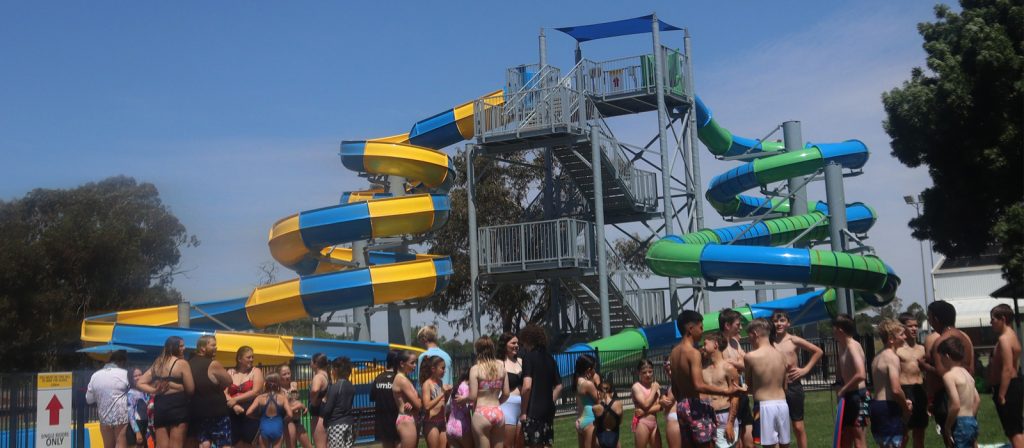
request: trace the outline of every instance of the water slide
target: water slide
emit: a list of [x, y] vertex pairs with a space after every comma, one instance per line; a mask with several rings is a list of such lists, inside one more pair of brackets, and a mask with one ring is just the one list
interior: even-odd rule
[[190, 348], [202, 334], [216, 334], [219, 349], [218, 360], [233, 366], [234, 354], [241, 345], [253, 346], [257, 363], [276, 365], [322, 352], [330, 357], [347, 356], [356, 361], [383, 359], [389, 348], [408, 348], [384, 343], [347, 341], [244, 332], [284, 322], [340, 310], [431, 297], [446, 287], [453, 270], [450, 259], [444, 256], [371, 251], [365, 268], [346, 268], [353, 258], [352, 249], [334, 246], [374, 238], [428, 233], [444, 225], [450, 212], [447, 191], [454, 179], [454, 169], [447, 155], [437, 150], [473, 137], [473, 104], [472, 100], [416, 123], [408, 133], [373, 140], [341, 142], [341, 164], [353, 171], [406, 178], [408, 195], [392, 197], [380, 188], [342, 194], [341, 204], [302, 212], [281, 219], [271, 227], [268, 244], [273, 259], [299, 274], [298, 278], [255, 288], [249, 296], [201, 303], [190, 312], [190, 329], [178, 328], [177, 305], [122, 311], [85, 318], [81, 328], [81, 339], [86, 347], [107, 344], [128, 346], [156, 356], [168, 335], [182, 336]]
[[[710, 281], [722, 279], [750, 280], [824, 286], [823, 289], [764, 303], [745, 305], [736, 309], [748, 320], [770, 316], [775, 309], [787, 310], [796, 326], [826, 319], [836, 315], [835, 288], [849, 288], [869, 305], [882, 307], [894, 298], [900, 281], [891, 268], [875, 256], [820, 250], [782, 247], [799, 237], [799, 241], [821, 241], [828, 237], [829, 207], [821, 202], [808, 203], [808, 214], [770, 219], [664, 238], [652, 244], [646, 255], [647, 265], [655, 274], [670, 277], [703, 278]], [[753, 217], [789, 211], [788, 201], [772, 198], [747, 196], [740, 193], [790, 178], [809, 175], [831, 162], [837, 162], [847, 169], [861, 169], [868, 159], [868, 149], [857, 139], [836, 143], [810, 143], [798, 151], [785, 152], [781, 142], [764, 142], [735, 136], [715, 121], [711, 112], [698, 97], [696, 107], [699, 139], [716, 155], [725, 157], [754, 153], [766, 153], [764, 157], [743, 164], [717, 176], [710, 182], [706, 197], [711, 205], [724, 217]], [[673, 322], [637, 329], [628, 329], [610, 337], [571, 347], [570, 351], [631, 351], [672, 346], [681, 338]], [[847, 204], [848, 229], [855, 233], [866, 233], [876, 221], [876, 213], [863, 203]], [[704, 331], [718, 330], [718, 311], [704, 315]], [[603, 364], [614, 363], [614, 354], [600, 356]]]

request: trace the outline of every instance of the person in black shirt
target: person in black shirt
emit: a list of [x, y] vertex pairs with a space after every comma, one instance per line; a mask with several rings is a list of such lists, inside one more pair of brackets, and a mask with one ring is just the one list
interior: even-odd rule
[[332, 365], [336, 380], [328, 389], [326, 393], [321, 415], [324, 419], [328, 435], [328, 447], [333, 448], [351, 448], [355, 443], [355, 422], [352, 407], [355, 389], [349, 379], [352, 369], [351, 360], [347, 357], [339, 357], [334, 360]]
[[547, 336], [540, 326], [530, 324], [520, 331], [519, 338], [520, 343], [527, 351], [523, 358], [521, 394], [522, 402], [521, 426], [526, 446], [533, 447], [549, 447], [553, 445], [554, 433], [553, 427], [555, 412], [555, 402], [561, 393], [562, 387], [557, 365], [553, 357], [547, 350]]
[[392, 350], [387, 353], [386, 369], [375, 378], [370, 393], [370, 401], [375, 403], [375, 433], [376, 441], [381, 442], [384, 448], [394, 448], [399, 439], [399, 437], [395, 423], [398, 415], [398, 411], [392, 388], [398, 365], [398, 353]]
[[202, 335], [197, 342], [195, 355], [188, 361], [195, 385], [194, 393], [190, 403], [190, 412], [189, 437], [196, 440], [200, 448], [208, 448], [212, 445], [230, 448], [232, 439], [232, 424], [224, 390], [232, 383], [232, 379], [223, 365], [214, 359], [217, 351], [217, 341], [213, 335]]

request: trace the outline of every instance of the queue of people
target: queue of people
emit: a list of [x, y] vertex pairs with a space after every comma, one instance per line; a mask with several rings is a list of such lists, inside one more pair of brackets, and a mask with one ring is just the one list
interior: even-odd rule
[[[218, 348], [214, 336], [200, 337], [193, 357], [186, 361], [183, 339], [171, 336], [150, 368], [125, 370], [126, 354], [117, 351], [89, 383], [87, 401], [98, 404], [101, 434], [106, 447], [144, 446], [150, 434], [158, 447], [198, 446], [203, 447], [351, 447], [356, 440], [352, 362], [344, 356], [330, 361], [323, 353], [313, 356], [308, 406], [298, 399], [298, 387], [287, 364], [265, 377], [248, 346], [237, 350], [235, 367], [227, 368], [214, 359]], [[662, 366], [670, 384], [663, 386], [654, 379], [655, 364], [644, 358], [637, 364], [630, 395], [634, 411], [630, 427], [635, 447], [663, 447], [659, 416], [666, 421], [664, 439], [668, 448], [699, 447], [807, 446], [802, 380], [824, 355], [821, 348], [789, 332], [790, 317], [780, 310], [769, 319], [755, 319], [745, 326], [751, 350], [745, 352], [740, 342], [742, 315], [730, 309], [719, 313], [719, 332], [703, 334], [703, 316], [693, 311], [683, 311], [676, 323], [682, 339]], [[450, 356], [437, 346], [436, 328], [426, 327], [416, 336], [427, 352], [389, 351], [385, 369], [374, 380], [369, 393], [375, 409], [375, 439], [385, 447], [413, 448], [423, 439], [429, 448], [548, 447], [553, 446], [555, 405], [562, 393], [562, 381], [543, 328], [531, 324], [515, 335], [506, 332], [495, 341], [485, 336], [474, 343], [475, 365], [455, 373]], [[922, 447], [930, 415], [948, 447], [973, 447], [977, 441], [979, 396], [974, 385], [974, 349], [969, 337], [955, 327], [956, 309], [947, 302], [936, 301], [927, 306], [928, 323], [935, 331], [919, 344], [917, 319], [906, 313], [878, 324], [877, 330], [884, 347], [867, 366], [854, 321], [849, 315], [839, 315], [831, 322], [838, 351], [836, 393], [843, 401], [839, 447], [866, 447], [869, 432], [878, 447]], [[571, 386], [577, 402], [575, 427], [580, 448], [619, 448], [624, 409], [611, 378], [601, 378], [595, 357], [583, 353], [577, 357]], [[1015, 448], [1024, 446], [1024, 390], [1019, 370], [1021, 347], [1012, 326], [1013, 312], [1004, 304], [991, 310], [991, 323], [998, 339], [986, 376], [1005, 436]], [[302, 424], [302, 417], [309, 413], [310, 433]]]

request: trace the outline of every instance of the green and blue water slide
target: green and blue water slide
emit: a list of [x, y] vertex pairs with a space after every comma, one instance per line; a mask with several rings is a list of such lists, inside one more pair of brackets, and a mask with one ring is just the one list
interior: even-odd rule
[[[823, 240], [828, 237], [829, 211], [825, 202], [808, 203], [809, 213], [666, 237], [652, 244], [646, 255], [647, 264], [655, 274], [668, 277], [703, 278], [707, 280], [730, 279], [780, 282], [824, 286], [824, 289], [764, 303], [746, 305], [736, 309], [748, 320], [768, 316], [776, 309], [787, 310], [796, 326], [827, 319], [836, 314], [834, 288], [847, 288], [860, 296], [870, 306], [883, 306], [894, 298], [900, 281], [891, 268], [875, 256], [820, 250], [784, 247], [799, 237], [801, 241]], [[830, 162], [836, 162], [848, 169], [861, 169], [868, 159], [868, 149], [861, 141], [853, 140], [837, 143], [809, 143], [800, 150], [786, 152], [780, 142], [763, 142], [736, 136], [715, 121], [711, 112], [698, 97], [696, 106], [699, 138], [715, 155], [729, 157], [743, 154], [766, 153], [763, 157], [747, 162], [715, 177], [709, 185], [706, 197], [711, 205], [724, 217], [756, 217], [767, 214], [790, 211], [788, 201], [777, 198], [745, 196], [743, 192], [782, 180], [813, 174]], [[628, 329], [610, 337], [570, 347], [569, 351], [626, 351], [669, 346], [677, 342], [680, 336], [672, 321], [661, 325], [636, 329]], [[847, 204], [848, 229], [855, 233], [866, 233], [876, 221], [876, 213], [863, 203]], [[718, 312], [704, 315], [704, 331], [718, 330]], [[613, 361], [602, 356], [602, 364]]]

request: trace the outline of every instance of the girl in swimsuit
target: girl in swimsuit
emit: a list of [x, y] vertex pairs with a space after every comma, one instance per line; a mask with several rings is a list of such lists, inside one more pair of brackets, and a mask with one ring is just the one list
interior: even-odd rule
[[644, 448], [648, 447], [661, 448], [661, 441], [656, 416], [660, 409], [660, 386], [653, 378], [653, 364], [646, 358], [640, 361], [637, 366], [639, 381], [632, 385], [632, 398], [635, 408], [631, 427], [634, 433], [635, 443], [636, 448]]
[[446, 431], [448, 436], [449, 443], [455, 448], [473, 448], [470, 412], [472, 408], [472, 404], [469, 398], [469, 368], [465, 368], [458, 380], [458, 387], [455, 392], [451, 396], [451, 414], [448, 420]]
[[[666, 439], [668, 448], [682, 448], [682, 437], [678, 421], [675, 399], [670, 387], [663, 387], [660, 403], [661, 409], [665, 411], [666, 421]], [[663, 366], [666, 378], [672, 378], [671, 373], [671, 365], [667, 356]]]
[[422, 409], [423, 405], [408, 375], [416, 368], [417, 356], [412, 352], [402, 350], [398, 356], [399, 361], [398, 372], [395, 377], [392, 389], [399, 412], [396, 422], [396, 426], [400, 437], [399, 448], [416, 448], [418, 444], [418, 436], [414, 413]]
[[249, 448], [255, 441], [259, 428], [259, 422], [246, 417], [246, 412], [253, 402], [264, 390], [264, 377], [262, 370], [254, 367], [254, 353], [252, 348], [248, 346], [241, 346], [236, 353], [236, 367], [227, 370], [232, 379], [232, 383], [225, 391], [228, 406], [232, 411], [231, 415], [232, 425], [232, 446], [238, 448]]
[[615, 394], [613, 385], [610, 378], [598, 386], [600, 394], [600, 401], [593, 408], [595, 416], [595, 436], [598, 448], [618, 448], [623, 409], [621, 403], [615, 399]]
[[291, 408], [287, 405], [288, 399], [287, 395], [281, 388], [281, 377], [276, 373], [271, 373], [266, 378], [267, 393], [259, 395], [248, 408], [246, 414], [250, 418], [258, 418], [261, 444], [264, 448], [281, 448], [284, 437], [284, 421], [292, 419]]
[[501, 406], [505, 418], [504, 443], [507, 448], [520, 448], [523, 444], [519, 426], [519, 421], [521, 413], [521, 401], [520, 388], [522, 384], [522, 360], [518, 357], [519, 345], [518, 337], [510, 333], [503, 333], [499, 338], [497, 348], [499, 356], [502, 360], [507, 374], [510, 393], [506, 401]]
[[305, 427], [301, 420], [306, 411], [306, 407], [299, 398], [299, 391], [297, 383], [292, 381], [292, 371], [288, 365], [284, 364], [279, 367], [277, 372], [281, 379], [281, 385], [288, 397], [288, 406], [291, 410], [292, 418], [286, 422], [285, 445], [290, 448], [294, 448], [295, 444], [298, 443], [304, 448], [312, 448], [312, 444], [308, 437]]
[[151, 367], [138, 379], [138, 389], [153, 396], [154, 404], [154, 423], [156, 443], [157, 448], [174, 447], [183, 446], [187, 430], [189, 396], [194, 392], [194, 383], [188, 363], [183, 360], [184, 344], [183, 338], [172, 336], [166, 340], [162, 351]]
[[576, 388], [577, 410], [576, 428], [578, 437], [578, 447], [583, 448], [591, 448], [595, 445], [594, 434], [594, 419], [593, 406], [599, 398], [598, 391], [594, 381], [596, 373], [595, 368], [596, 363], [594, 358], [585, 354], [578, 357], [575, 364], [574, 383]]
[[488, 337], [481, 337], [474, 344], [477, 362], [469, 371], [470, 400], [475, 404], [476, 411], [471, 420], [477, 448], [504, 447], [504, 415], [499, 405], [509, 396], [509, 389], [505, 369], [501, 360], [496, 359], [493, 341]]
[[427, 356], [421, 366], [420, 376], [422, 382], [421, 386], [422, 394], [421, 399], [424, 409], [423, 433], [427, 443], [428, 448], [447, 448], [447, 443], [445, 404], [452, 389], [450, 385], [443, 385], [443, 376], [445, 372], [445, 361], [439, 356]]
[[309, 394], [310, 429], [311, 428], [313, 443], [316, 448], [327, 448], [327, 435], [326, 428], [320, 414], [320, 410], [324, 399], [324, 395], [330, 384], [330, 379], [327, 370], [328, 364], [328, 360], [326, 355], [322, 353], [317, 353], [312, 356], [311, 366], [313, 370], [313, 374]]

